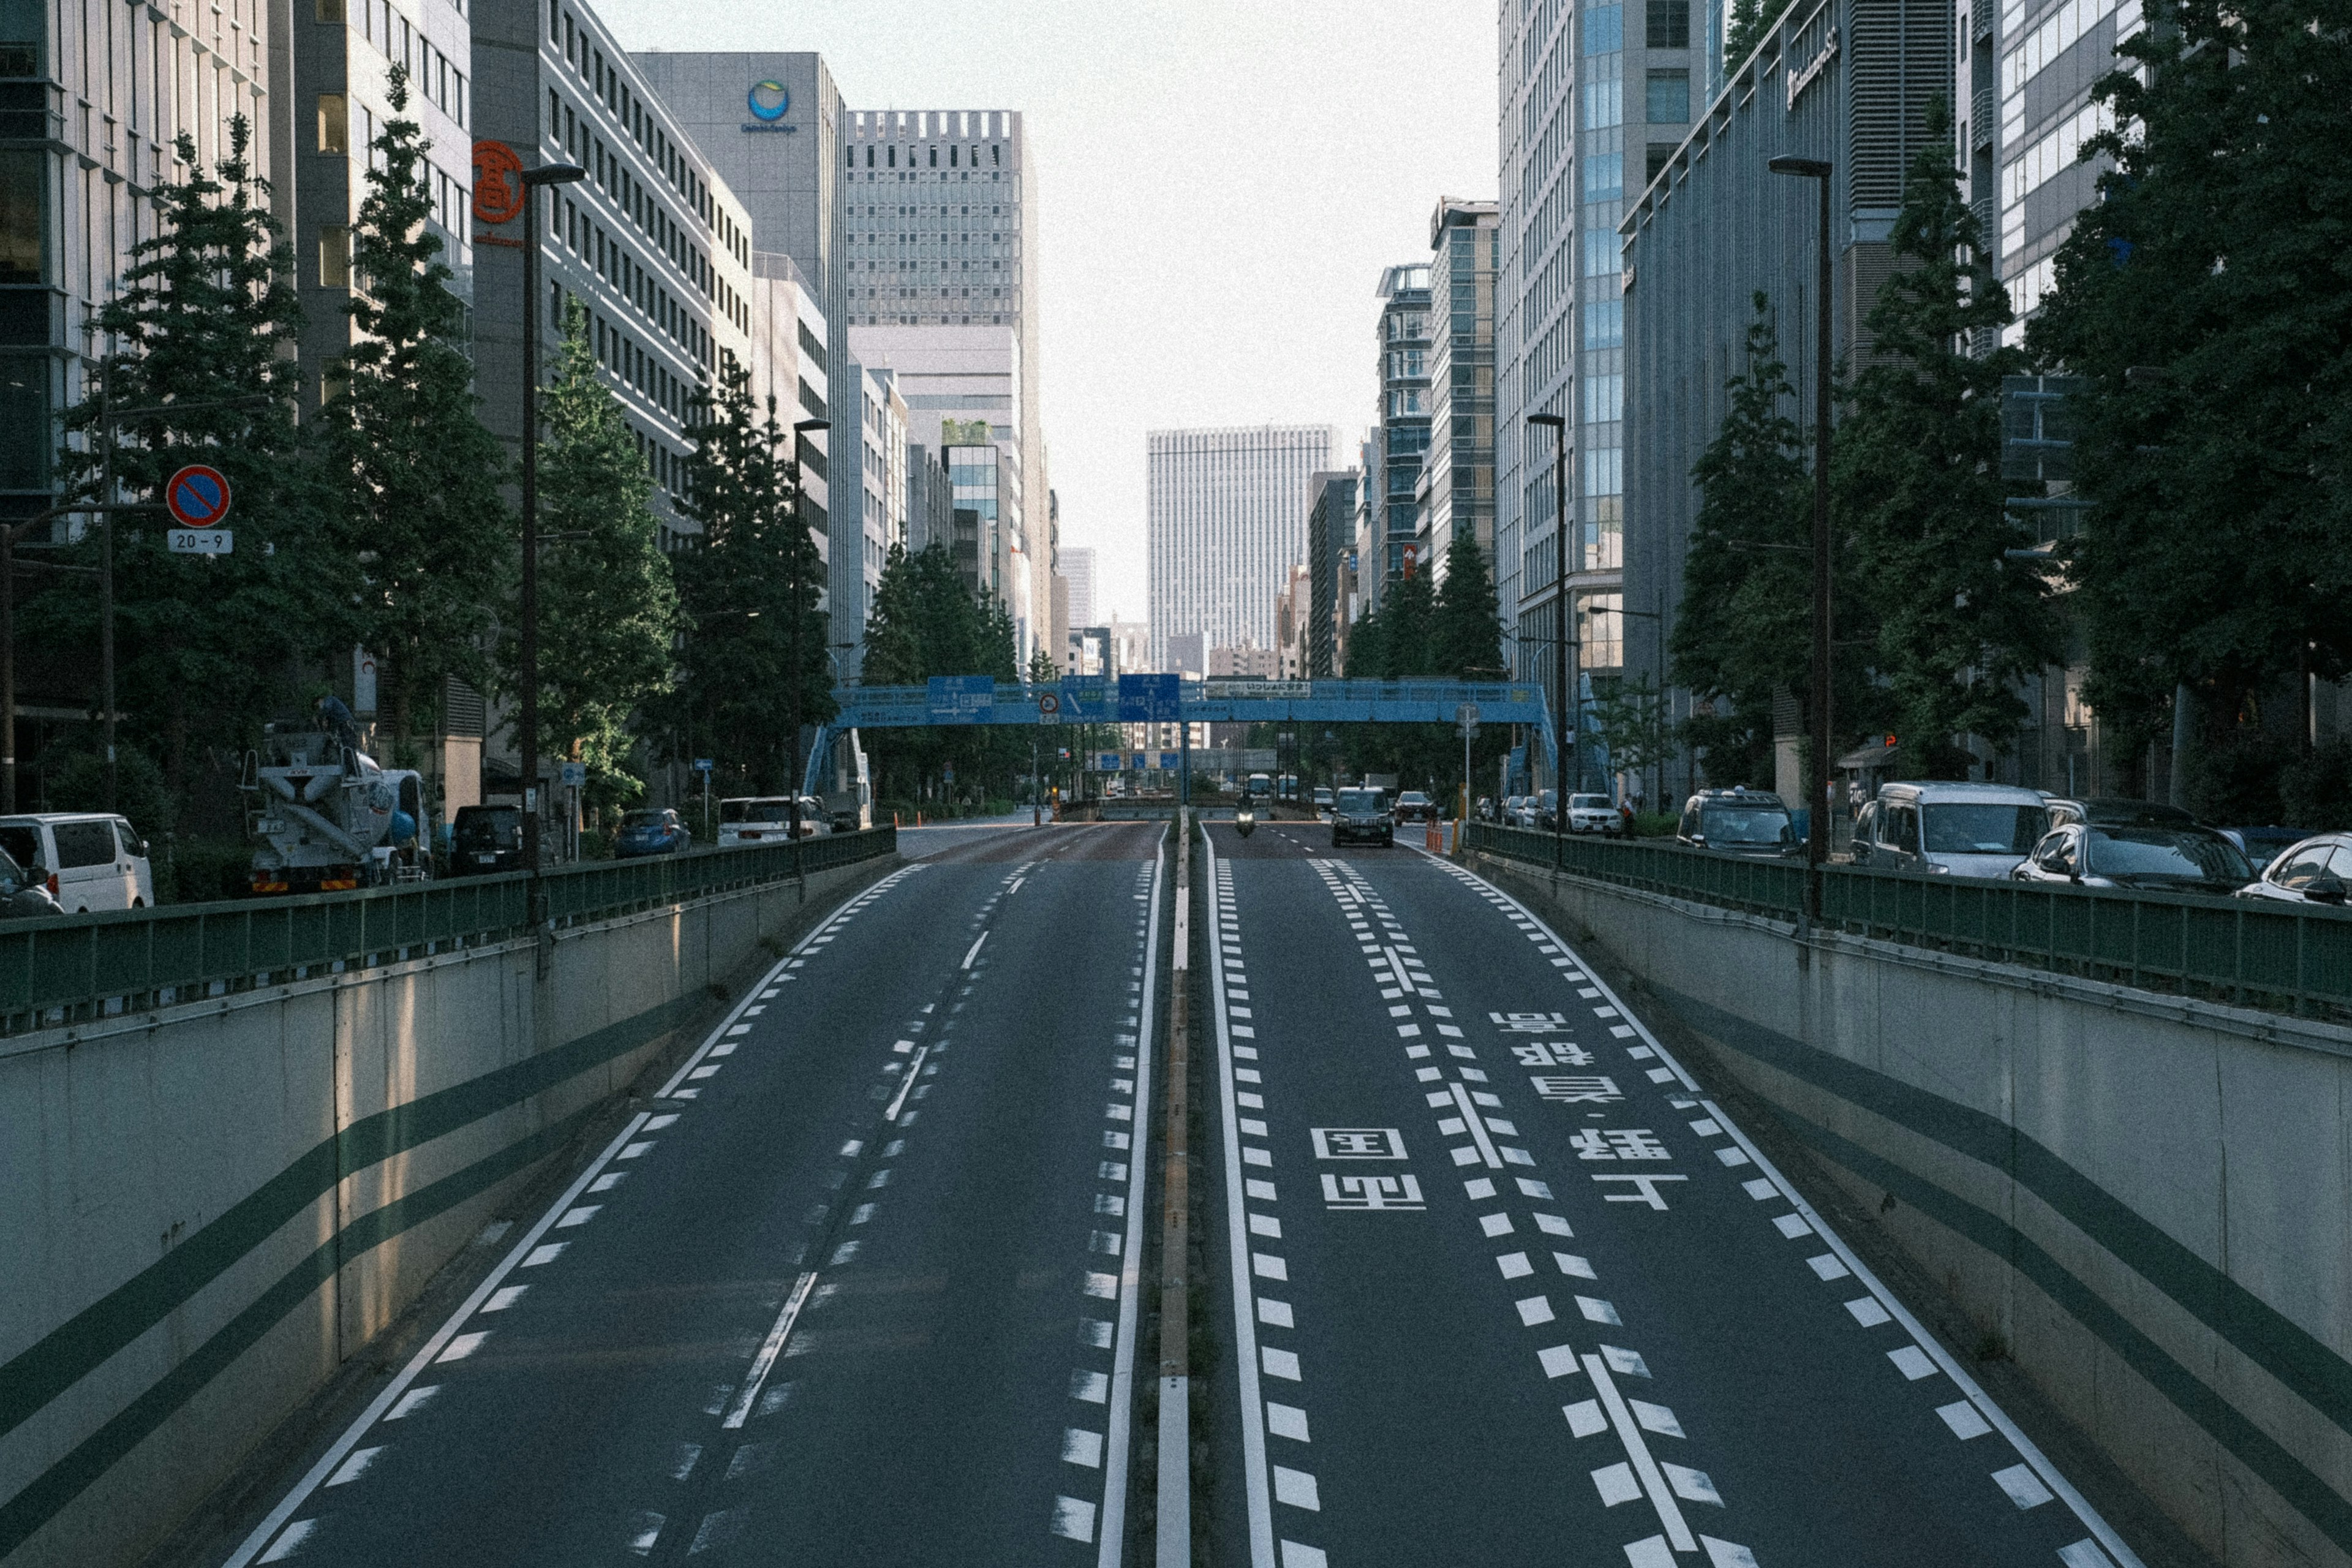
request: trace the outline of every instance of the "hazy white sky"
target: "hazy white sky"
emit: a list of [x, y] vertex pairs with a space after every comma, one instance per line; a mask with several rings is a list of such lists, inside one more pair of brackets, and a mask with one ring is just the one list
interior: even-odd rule
[[1496, 20], [1493, 0], [805, 0], [787, 5], [690, 0], [590, 0], [630, 48], [818, 50], [852, 109], [1016, 109], [1024, 112], [1041, 210], [1041, 398], [1065, 542], [1098, 550], [1098, 613], [1141, 620], [1146, 610], [1145, 432], [1150, 428], [1309, 421], [1334, 424], [1346, 464], [1373, 412], [1375, 285], [1383, 265], [1428, 258], [1428, 220], [1439, 195], [1494, 198], [1497, 175]]

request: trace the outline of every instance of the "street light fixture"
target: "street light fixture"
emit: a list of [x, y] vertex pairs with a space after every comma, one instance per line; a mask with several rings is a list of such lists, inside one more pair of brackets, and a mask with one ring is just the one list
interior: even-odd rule
[[538, 795], [539, 727], [538, 699], [538, 415], [540, 313], [538, 296], [542, 229], [537, 221], [536, 190], [583, 180], [588, 171], [576, 164], [551, 163], [521, 172], [520, 178], [524, 190], [524, 217], [528, 235], [523, 247], [523, 328], [520, 628], [520, 686], [518, 741], [522, 771], [524, 858], [530, 879], [530, 914], [535, 927], [541, 917], [540, 852], [541, 837]]
[[802, 767], [801, 739], [803, 670], [803, 640], [801, 582], [802, 546], [806, 542], [801, 446], [805, 434], [831, 430], [829, 419], [813, 418], [794, 422], [792, 460], [794, 531], [791, 551], [791, 583], [793, 631], [790, 724], [791, 755], [789, 821], [797, 866], [800, 862]]
[[1813, 574], [1811, 687], [1811, 764], [1810, 773], [1806, 905], [1808, 921], [1818, 922], [1822, 915], [1823, 873], [1829, 844], [1832, 623], [1829, 494], [1832, 335], [1829, 303], [1832, 286], [1831, 238], [1832, 163], [1827, 161], [1784, 154], [1769, 159], [1768, 167], [1774, 174], [1815, 180], [1820, 191], [1817, 247], [1814, 453], [1815, 462], [1811, 549]]
[[1555, 491], [1556, 599], [1559, 635], [1555, 640], [1559, 720], [1555, 749], [1556, 801], [1555, 818], [1556, 863], [1563, 864], [1569, 789], [1569, 762], [1573, 743], [1569, 724], [1570, 710], [1569, 649], [1572, 635], [1568, 605], [1569, 549], [1565, 528], [1565, 497], [1568, 473], [1566, 424], [1562, 415], [1538, 413], [1527, 416], [1528, 424], [1550, 427], [1556, 436]]

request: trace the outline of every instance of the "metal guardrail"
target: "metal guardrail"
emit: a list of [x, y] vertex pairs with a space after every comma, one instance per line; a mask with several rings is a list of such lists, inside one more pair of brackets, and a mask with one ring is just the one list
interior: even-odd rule
[[[514, 872], [346, 892], [103, 912], [0, 926], [0, 1035], [13, 1035], [99, 1017], [212, 998], [328, 973], [347, 973], [516, 936], [529, 928], [529, 875]], [[895, 826], [802, 841], [557, 868], [542, 875], [547, 921], [559, 928], [769, 884], [894, 852]]]
[[[2337, 1019], [2352, 1018], [2352, 912], [2270, 902], [1952, 878], [1834, 865], [1826, 868], [1822, 902], [1824, 923], [1852, 933], [2143, 988], [2207, 997], [2269, 1010]], [[1791, 921], [1801, 910], [1804, 868], [1798, 862], [1757, 861], [1675, 845], [1568, 837], [1473, 822], [1468, 847], [1601, 881]]]

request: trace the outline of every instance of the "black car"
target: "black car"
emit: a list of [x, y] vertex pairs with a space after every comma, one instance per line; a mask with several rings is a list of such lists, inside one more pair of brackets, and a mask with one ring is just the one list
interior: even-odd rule
[[489, 873], [526, 869], [523, 852], [523, 813], [519, 806], [472, 805], [459, 808], [455, 820], [450, 864], [451, 876]]
[[1792, 816], [1778, 794], [1736, 788], [1704, 790], [1688, 797], [1676, 837], [1683, 845], [1754, 858], [1784, 858], [1802, 854], [1803, 847], [1795, 835]]
[[0, 921], [59, 915], [65, 912], [42, 881], [36, 879], [4, 851], [0, 851]]
[[1416, 790], [1403, 791], [1398, 797], [1392, 813], [1396, 822], [1428, 822], [1437, 818], [1437, 805], [1425, 793]]
[[1359, 787], [1339, 789], [1332, 814], [1332, 843], [1335, 847], [1352, 841], [1370, 841], [1384, 846], [1393, 846], [1395, 822], [1388, 808], [1384, 791]]
[[2231, 895], [2255, 879], [2253, 868], [2239, 847], [2218, 832], [2193, 826], [2104, 826], [2093, 821], [2063, 825], [2043, 837], [2011, 875], [2014, 880], [2141, 890]]

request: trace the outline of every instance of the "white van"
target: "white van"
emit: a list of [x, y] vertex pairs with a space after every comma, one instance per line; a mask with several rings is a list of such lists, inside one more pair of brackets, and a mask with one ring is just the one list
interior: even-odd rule
[[1853, 861], [1874, 868], [1936, 873], [1979, 879], [2006, 879], [2049, 827], [2048, 802], [2035, 791], [2016, 786], [1976, 783], [1922, 781], [1885, 784], [1857, 816], [1853, 837]]
[[[788, 795], [760, 797], [733, 797], [719, 801], [719, 824], [718, 844], [722, 848], [741, 845], [790, 841], [792, 800]], [[814, 797], [802, 796], [800, 831], [804, 838], [820, 833], [823, 811]]]
[[155, 900], [147, 846], [124, 818], [100, 814], [48, 813], [0, 816], [0, 847], [43, 881], [64, 912], [152, 907]]

